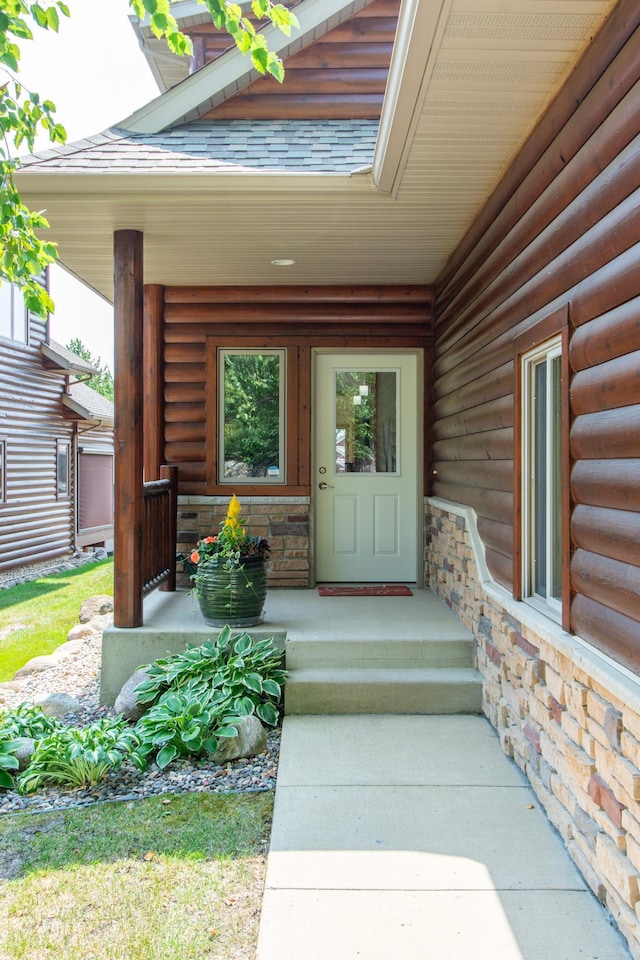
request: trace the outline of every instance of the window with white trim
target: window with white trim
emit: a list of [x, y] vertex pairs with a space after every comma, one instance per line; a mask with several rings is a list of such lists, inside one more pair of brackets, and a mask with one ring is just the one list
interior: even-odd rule
[[71, 440], [58, 440], [56, 446], [56, 490], [58, 499], [65, 499], [70, 497], [71, 493], [71, 480], [70, 476], [71, 460]]
[[286, 353], [284, 349], [229, 349], [219, 349], [219, 422], [218, 483], [286, 483], [285, 447], [285, 367]]
[[562, 391], [561, 337], [557, 337], [523, 356], [521, 376], [522, 390], [522, 566], [523, 597], [556, 619], [561, 619], [562, 585]]
[[15, 285], [5, 281], [0, 284], [0, 337], [10, 339], [24, 344], [28, 344], [28, 314], [21, 289]]

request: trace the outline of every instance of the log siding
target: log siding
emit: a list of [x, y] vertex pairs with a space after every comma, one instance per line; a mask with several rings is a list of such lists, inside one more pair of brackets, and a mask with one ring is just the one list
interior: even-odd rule
[[[5, 460], [4, 497], [0, 503], [0, 571], [70, 555], [74, 548], [74, 497], [58, 498], [56, 478], [56, 453], [58, 440], [72, 442], [74, 426], [66, 419], [61, 400], [66, 378], [59, 372], [44, 369], [39, 346], [47, 340], [47, 325], [34, 317], [30, 317], [28, 345], [0, 337], [0, 430], [4, 444]], [[70, 457], [70, 491], [75, 489], [74, 457]]]
[[[313, 347], [365, 350], [377, 349], [430, 348], [432, 293], [428, 286], [386, 287], [171, 287], [164, 288], [163, 316], [153, 327], [145, 326], [145, 336], [153, 337], [152, 330], [162, 330], [162, 358], [145, 341], [145, 355], [154, 359], [145, 366], [145, 397], [158, 398], [157, 378], [164, 376], [164, 394], [147, 409], [145, 429], [151, 437], [157, 437], [157, 419], [149, 419], [150, 412], [163, 411], [163, 436], [145, 445], [145, 476], [152, 480], [159, 461], [179, 466], [179, 495], [186, 496], [228, 495], [230, 486], [217, 484], [217, 352], [220, 347], [257, 348], [281, 347], [287, 349], [287, 480], [283, 485], [238, 484], [234, 489], [239, 496], [297, 497], [310, 495], [311, 430], [311, 368]], [[158, 310], [158, 291], [155, 286], [145, 289], [147, 315]]]
[[640, 665], [640, 554], [637, 537], [640, 509], [640, 225], [637, 212], [640, 195], [640, 16], [635, 3], [622, 0], [518, 155], [436, 284], [434, 358], [433, 495], [475, 508], [490, 574], [517, 597], [519, 588], [518, 406], [514, 402], [516, 364], [523, 342], [544, 343], [545, 319], [564, 313], [567, 319], [564, 354], [568, 444], [566, 498], [566, 547], [571, 576], [565, 588], [565, 626], [636, 670]]

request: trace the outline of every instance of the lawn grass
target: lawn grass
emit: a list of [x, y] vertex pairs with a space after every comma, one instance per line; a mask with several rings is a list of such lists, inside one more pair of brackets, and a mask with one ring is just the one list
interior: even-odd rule
[[251, 960], [255, 955], [267, 846], [274, 794], [190, 794], [97, 805], [85, 809], [43, 814], [11, 814], [0, 819], [0, 960], [228, 960]]
[[83, 601], [92, 595], [113, 594], [113, 560], [88, 563], [73, 570], [54, 574], [0, 591], [0, 682], [12, 679], [16, 671], [33, 657], [50, 653], [66, 640], [69, 630], [78, 623], [79, 610]]

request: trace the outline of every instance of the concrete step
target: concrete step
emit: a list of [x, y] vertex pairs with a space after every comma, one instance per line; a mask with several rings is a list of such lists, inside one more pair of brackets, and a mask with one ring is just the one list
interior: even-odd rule
[[285, 686], [285, 715], [352, 714], [477, 714], [481, 712], [482, 682], [479, 672], [471, 668], [371, 668], [297, 668], [290, 671]]
[[449, 638], [402, 640], [375, 639], [307, 639], [287, 640], [285, 646], [287, 670], [334, 667], [347, 668], [411, 668], [470, 667], [473, 662], [473, 637], [462, 627], [458, 635]]

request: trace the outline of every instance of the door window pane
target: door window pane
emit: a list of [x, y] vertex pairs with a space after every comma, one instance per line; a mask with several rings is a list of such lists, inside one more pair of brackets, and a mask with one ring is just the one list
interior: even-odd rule
[[285, 355], [283, 350], [265, 351], [240, 351], [222, 350], [220, 369], [221, 396], [220, 401], [220, 482], [243, 481], [285, 483], [284, 442], [284, 381]]
[[396, 473], [398, 468], [397, 444], [398, 428], [397, 372], [387, 371], [336, 371], [335, 399], [336, 473]]

